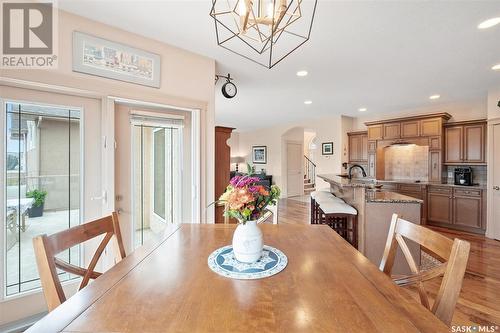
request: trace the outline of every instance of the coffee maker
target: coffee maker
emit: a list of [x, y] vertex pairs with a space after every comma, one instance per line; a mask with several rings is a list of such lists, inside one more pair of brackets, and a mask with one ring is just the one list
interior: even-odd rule
[[454, 173], [454, 184], [457, 185], [472, 186], [472, 169], [469, 167], [462, 167], [458, 168], [455, 168]]

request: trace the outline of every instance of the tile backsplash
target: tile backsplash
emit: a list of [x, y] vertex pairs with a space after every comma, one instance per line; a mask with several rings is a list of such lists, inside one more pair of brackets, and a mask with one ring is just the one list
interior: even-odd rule
[[385, 153], [385, 180], [413, 180], [428, 181], [429, 146], [405, 145], [400, 146], [392, 146], [385, 148], [384, 155]]
[[[472, 169], [472, 180], [474, 184], [485, 185], [487, 184], [487, 166], [470, 166]], [[446, 171], [446, 175], [445, 179], [447, 180], [447, 183], [454, 183], [454, 169], [458, 166], [448, 166], [443, 169]]]

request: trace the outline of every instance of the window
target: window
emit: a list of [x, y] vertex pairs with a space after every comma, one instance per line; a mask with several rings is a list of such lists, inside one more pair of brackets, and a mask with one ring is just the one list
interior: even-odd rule
[[162, 236], [167, 224], [181, 222], [182, 176], [182, 136], [183, 120], [157, 116], [146, 116], [132, 115], [131, 120], [132, 124], [133, 188], [133, 216], [135, 229], [134, 242], [136, 247], [142, 245], [150, 238]]
[[[6, 116], [5, 131], [6, 152], [5, 157], [5, 200], [4, 204], [5, 258], [5, 295], [9, 296], [39, 288], [40, 284], [31, 238], [40, 234], [52, 234], [80, 224], [80, 110], [76, 109], [9, 101], [5, 103]], [[60, 258], [76, 265], [80, 264], [80, 250], [78, 246], [60, 254]], [[62, 281], [72, 278], [69, 274], [61, 272], [60, 279]]]

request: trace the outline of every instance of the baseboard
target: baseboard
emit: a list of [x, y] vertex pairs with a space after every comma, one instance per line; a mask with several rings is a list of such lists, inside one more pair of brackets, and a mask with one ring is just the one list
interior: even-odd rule
[[16, 321], [0, 326], [0, 333], [19, 333], [23, 332], [47, 314], [47, 312], [43, 312], [43, 313], [38, 314], [25, 318]]

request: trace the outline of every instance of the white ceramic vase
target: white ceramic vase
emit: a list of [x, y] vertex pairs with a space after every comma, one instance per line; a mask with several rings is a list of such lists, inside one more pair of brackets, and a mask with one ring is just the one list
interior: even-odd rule
[[263, 236], [261, 230], [257, 225], [257, 221], [247, 221], [245, 224], [241, 223], [238, 225], [233, 235], [233, 239], [232, 244], [235, 257], [238, 261], [246, 263], [253, 263], [259, 260], [262, 256], [263, 244]]

